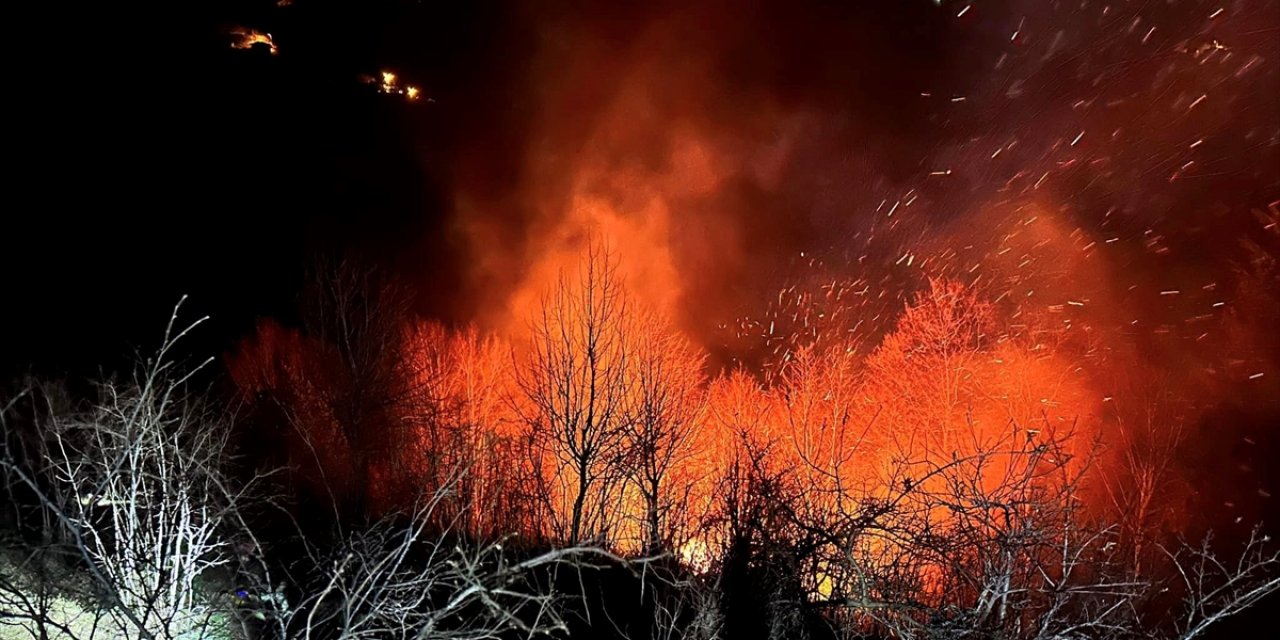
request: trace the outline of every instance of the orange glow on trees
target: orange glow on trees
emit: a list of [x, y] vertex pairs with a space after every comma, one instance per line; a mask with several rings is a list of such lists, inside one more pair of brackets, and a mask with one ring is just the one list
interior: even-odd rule
[[690, 469], [695, 449], [695, 434], [705, 407], [706, 358], [693, 344], [654, 312], [637, 314], [632, 338], [635, 348], [629, 373], [633, 380], [630, 416], [625, 422], [626, 456], [624, 466], [633, 490], [639, 493], [643, 505], [644, 547], [654, 552], [675, 548], [677, 539], [688, 536], [693, 494], [697, 479]]
[[[902, 308], [892, 328], [868, 351], [864, 334], [825, 340], [800, 348], [762, 378], [740, 368], [720, 373], [709, 370], [704, 350], [687, 339], [666, 314], [637, 297], [607, 245], [592, 239], [542, 294], [523, 334], [500, 335], [418, 321], [401, 313], [392, 288], [374, 297], [343, 293], [354, 286], [379, 286], [358, 271], [336, 275], [329, 293], [316, 299], [303, 332], [265, 323], [232, 364], [236, 382], [248, 396], [269, 398], [286, 421], [297, 460], [306, 460], [311, 474], [361, 494], [368, 505], [388, 507], [418, 491], [447, 489], [454, 498], [441, 503], [439, 516], [477, 536], [495, 538], [512, 533], [554, 543], [597, 542], [628, 553], [671, 551], [696, 569], [722, 568], [744, 557], [791, 567], [800, 582], [790, 586], [814, 601], [883, 601], [908, 592], [934, 604], [982, 593], [988, 586], [962, 583], [992, 561], [1011, 571], [1022, 562], [1058, 562], [1045, 549], [1001, 546], [1010, 528], [1034, 526], [1048, 531], [1050, 514], [1078, 519], [1090, 485], [1083, 482], [1101, 436], [1098, 395], [1059, 328], [1014, 323], [976, 287], [934, 279]], [[1111, 475], [1105, 487], [1146, 486], [1151, 478]], [[859, 621], [870, 626], [906, 624], [910, 615]], [[1123, 532], [1135, 545], [1147, 540], [1137, 530]]]
[[593, 246], [574, 272], [564, 273], [544, 299], [532, 324], [527, 357], [517, 368], [517, 383], [527, 404], [520, 415], [529, 429], [534, 452], [542, 458], [535, 462], [535, 477], [555, 535], [574, 544], [584, 540], [609, 540], [621, 523], [619, 503], [625, 477], [618, 463], [625, 455], [625, 432], [632, 381], [626, 372], [632, 356], [626, 336], [627, 295], [615, 273], [616, 266], [602, 248]]
[[[671, 553], [689, 568], [755, 584], [775, 597], [800, 599], [823, 609], [848, 629], [908, 636], [931, 623], [921, 611], [966, 611], [997, 627], [1060, 610], [1063, 598], [1085, 599], [1069, 606], [1098, 611], [1135, 597], [1166, 517], [1156, 492], [1165, 483], [1178, 438], [1155, 439], [1166, 416], [1113, 429], [1077, 337], [1046, 314], [1032, 318], [999, 305], [980, 287], [943, 279], [929, 280], [880, 333], [833, 334], [794, 348], [760, 375], [744, 368], [711, 371], [705, 350], [687, 338], [666, 313], [637, 295], [608, 245], [594, 237], [580, 243], [573, 266], [561, 268], [524, 319], [524, 332], [489, 333], [473, 326], [453, 328], [412, 318], [392, 287], [360, 269], [338, 269], [310, 300], [301, 331], [266, 322], [229, 364], [234, 380], [251, 404], [278, 418], [281, 438], [312, 497], [329, 495], [336, 507], [388, 511], [426, 491], [441, 497], [433, 514], [439, 528], [494, 541], [512, 534], [539, 544], [600, 544], [625, 554]], [[1091, 582], [1113, 569], [1128, 577], [1112, 584]], [[1062, 582], [1086, 586], [1065, 596], [1053, 586]]]
[[[896, 326], [869, 354], [835, 341], [801, 349], [763, 385], [742, 370], [708, 378], [705, 355], [661, 314], [633, 297], [613, 255], [592, 243], [573, 270], [564, 271], [528, 321], [528, 338], [508, 342], [470, 327], [455, 331], [436, 324], [410, 322], [387, 303], [335, 291], [313, 305], [313, 329], [301, 334], [267, 323], [232, 365], [239, 385], [248, 393], [272, 392], [317, 448], [318, 465], [362, 485], [361, 474], [436, 488], [458, 468], [469, 468], [466, 504], [477, 505], [467, 517], [477, 531], [492, 531], [494, 513], [521, 514], [522, 531], [568, 540], [602, 539], [635, 547], [670, 547], [694, 532], [713, 499], [711, 485], [742, 447], [754, 448], [784, 465], [829, 509], [852, 496], [869, 495], [902, 460], [956, 460], [1004, 440], [1012, 426], [1031, 439], [1093, 419], [1082, 377], [1047, 344], [999, 327], [995, 309], [973, 289], [937, 280], [905, 308]], [[404, 436], [384, 434], [403, 460], [356, 455], [353, 445], [371, 419]], [[358, 286], [359, 276], [344, 275], [332, 284], [338, 289]], [[381, 330], [382, 316], [399, 319], [408, 329]]]

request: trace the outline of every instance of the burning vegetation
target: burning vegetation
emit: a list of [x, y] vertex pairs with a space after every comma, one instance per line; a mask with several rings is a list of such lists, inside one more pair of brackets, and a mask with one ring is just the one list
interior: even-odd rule
[[228, 32], [232, 38], [230, 45], [233, 49], [249, 50], [256, 48], [264, 48], [272, 55], [278, 54], [278, 49], [270, 33], [265, 33], [252, 28], [241, 26], [231, 27]]
[[366, 84], [374, 85], [379, 93], [405, 96], [404, 98], [411, 101], [419, 99], [420, 89], [411, 85], [402, 85], [399, 77], [392, 71], [382, 71], [376, 76], [361, 76], [361, 81]]
[[[768, 627], [784, 638], [825, 628], [906, 638], [967, 631], [1005, 637], [1101, 637], [1131, 633], [1200, 634], [1165, 585], [1188, 575], [1169, 555], [1180, 537], [1207, 530], [1209, 518], [1191, 515], [1204, 502], [1239, 526], [1258, 509], [1196, 486], [1182, 465], [1226, 405], [1273, 406], [1274, 341], [1265, 324], [1278, 317], [1274, 178], [1204, 140], [1272, 139], [1275, 125], [1245, 124], [1210, 99], [1266, 110], [1255, 87], [1276, 77], [1258, 62], [1274, 53], [1211, 10], [1153, 17], [1134, 7], [1087, 6], [987, 19], [979, 7], [956, 5], [951, 16], [988, 29], [970, 36], [992, 47], [977, 60], [991, 75], [963, 86], [918, 78], [910, 89], [869, 67], [853, 78], [794, 48], [801, 77], [854, 92], [876, 90], [941, 130], [930, 152], [891, 172], [915, 134], [876, 132], [849, 114], [877, 109], [820, 92], [796, 99], [794, 86], [765, 75], [757, 83], [724, 81], [761, 38], [786, 51], [789, 35], [761, 17], [723, 20], [714, 40], [691, 36], [717, 10], [676, 10], [648, 21], [622, 41], [593, 20], [552, 18], [537, 56], [529, 137], [513, 179], [499, 186], [467, 179], [470, 156], [462, 157], [451, 222], [464, 240], [468, 319], [447, 326], [416, 316], [399, 285], [361, 286], [346, 295], [359, 319], [338, 342], [326, 337], [337, 306], [291, 329], [269, 321], [228, 362], [239, 390], [288, 418], [279, 429], [320, 439], [290, 446], [292, 464], [308, 492], [344, 488], [337, 500], [381, 512], [468, 469], [445, 514], [481, 537], [509, 533], [548, 544], [595, 544], [631, 556], [668, 552], [694, 573], [758, 585], [769, 595], [719, 594], [727, 636]], [[1165, 215], [1213, 184], [1238, 179], [1265, 188], [1219, 197], [1216, 216], [1232, 216], [1227, 235]], [[902, 42], [870, 34], [843, 55], [867, 55]], [[317, 290], [342, 290], [345, 275], [317, 278]], [[1263, 545], [1245, 529], [1232, 543]], [[1266, 490], [1241, 487], [1255, 506]], [[1187, 257], [1209, 242], [1214, 257]], [[817, 41], [840, 34], [813, 27]]]
[[[286, 420], [277, 428], [306, 438], [292, 445], [290, 467], [315, 496], [338, 488], [337, 503], [394, 513], [419, 491], [451, 489], [433, 514], [483, 539], [508, 534], [552, 544], [589, 544], [634, 557], [671, 552], [689, 572], [728, 580], [742, 571], [771, 599], [794, 599], [795, 616], [807, 611], [842, 631], [915, 638], [941, 628], [980, 629], [1013, 637], [1072, 637], [1076, 633], [1160, 633], [1187, 638], [1274, 589], [1275, 558], [1261, 532], [1248, 539], [1247, 589], [1224, 594], [1152, 590], [1185, 577], [1184, 559], [1215, 557], [1209, 546], [1170, 551], [1188, 522], [1182, 510], [1192, 496], [1173, 470], [1189, 426], [1180, 415], [1155, 420], [1153, 412], [1192, 410], [1185, 400], [1155, 395], [1166, 380], [1097, 372], [1093, 348], [1054, 308], [1036, 317], [1003, 309], [983, 286], [933, 278], [905, 304], [875, 340], [851, 330], [812, 340], [758, 370], [711, 367], [705, 352], [631, 287], [608, 244], [588, 236], [578, 257], [539, 294], [523, 328], [505, 336], [413, 320], [395, 286], [343, 265], [315, 283], [325, 306], [314, 308], [315, 322], [340, 322], [341, 332], [324, 339], [329, 325], [307, 325], [300, 333], [267, 322], [228, 366], [250, 403]], [[778, 634], [798, 633], [800, 621], [770, 618]], [[1232, 580], [1229, 569], [1201, 567], [1209, 581]], [[1125, 401], [1099, 393], [1123, 378]], [[754, 608], [767, 602], [734, 602], [729, 591], [721, 606]]]

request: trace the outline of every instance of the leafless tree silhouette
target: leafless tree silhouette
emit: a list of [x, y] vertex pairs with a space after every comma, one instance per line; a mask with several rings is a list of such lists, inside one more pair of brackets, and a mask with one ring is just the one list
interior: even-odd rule
[[627, 369], [633, 356], [628, 347], [625, 323], [629, 306], [612, 257], [602, 246], [591, 245], [573, 274], [562, 274], [553, 291], [544, 298], [533, 324], [528, 356], [517, 369], [517, 381], [527, 403], [522, 414], [533, 435], [539, 458], [549, 462], [540, 472], [543, 495], [558, 535], [573, 545], [585, 540], [606, 541], [620, 518], [618, 494], [623, 478], [619, 463], [625, 452], [625, 435], [632, 393]]

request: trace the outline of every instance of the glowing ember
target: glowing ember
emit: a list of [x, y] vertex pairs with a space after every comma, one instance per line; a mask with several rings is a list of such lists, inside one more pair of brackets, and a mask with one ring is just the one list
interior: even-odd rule
[[398, 75], [394, 72], [383, 70], [377, 77], [363, 76], [362, 81], [366, 83], [375, 85], [379, 93], [405, 96], [408, 101], [416, 101], [420, 96], [420, 89], [414, 86], [402, 84]]
[[233, 37], [232, 41], [230, 46], [235, 49], [242, 49], [246, 50], [258, 47], [264, 47], [273, 55], [278, 54], [278, 49], [270, 33], [265, 33], [251, 28], [238, 26], [232, 28], [229, 32]]

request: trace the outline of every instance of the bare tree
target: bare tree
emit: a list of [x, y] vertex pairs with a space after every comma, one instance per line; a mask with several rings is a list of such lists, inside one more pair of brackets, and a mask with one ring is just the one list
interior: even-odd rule
[[674, 468], [689, 458], [693, 434], [704, 405], [705, 387], [705, 360], [684, 337], [653, 313], [642, 318], [631, 339], [635, 341], [629, 373], [633, 380], [628, 386], [634, 390], [632, 416], [624, 422], [627, 452], [624, 466], [644, 505], [645, 546], [650, 554], [671, 549], [674, 539], [669, 523], [673, 516], [687, 519], [691, 515], [684, 509], [671, 513], [687, 502], [679, 493], [680, 489], [665, 485]]
[[894, 331], [888, 334], [867, 359], [863, 390], [882, 403], [884, 424], [896, 427], [889, 435], [901, 449], [927, 448], [934, 457], [949, 458], [953, 449], [963, 449], [972, 433], [969, 418], [976, 402], [986, 395], [981, 385], [983, 374], [991, 369], [991, 355], [984, 351], [994, 337], [992, 309], [974, 291], [954, 282], [931, 280], [927, 291], [921, 292], [905, 310]]
[[723, 635], [724, 621], [719, 601], [720, 585], [711, 578], [704, 576], [696, 576], [688, 579], [672, 581], [670, 588], [657, 595], [654, 610], [653, 628], [649, 637], [653, 640], [718, 640]]
[[96, 603], [83, 603], [94, 615], [86, 630], [82, 620], [60, 631], [71, 635], [157, 638], [200, 637], [221, 632], [232, 623], [230, 601], [221, 598], [215, 585], [237, 566], [234, 539], [249, 534], [239, 511], [255, 482], [236, 483], [230, 475], [229, 423], [186, 390], [186, 383], [199, 367], [182, 374], [175, 365], [175, 347], [201, 320], [181, 329], [176, 324], [181, 303], [169, 320], [160, 349], [141, 366], [131, 382], [100, 384], [98, 401], [85, 412], [43, 411], [38, 418], [39, 448], [21, 465], [9, 455], [0, 461], [13, 479], [25, 486], [56, 525], [55, 536], [79, 559], [97, 596]]
[[571, 544], [607, 538], [620, 517], [617, 494], [622, 478], [619, 462], [624, 453], [626, 421], [630, 418], [629, 353], [625, 324], [629, 307], [612, 256], [602, 247], [590, 245], [574, 274], [562, 274], [553, 291], [544, 298], [533, 324], [527, 357], [517, 371], [517, 381], [525, 404], [521, 413], [534, 437], [536, 455], [544, 460], [541, 492], [560, 536]]
[[1113, 399], [1115, 422], [1110, 434], [1113, 459], [1104, 461], [1097, 477], [1110, 504], [1111, 514], [1119, 526], [1123, 543], [1132, 553], [1135, 572], [1144, 572], [1148, 562], [1159, 563], [1165, 559], [1158, 549], [1160, 531], [1173, 528], [1174, 510], [1166, 507], [1186, 491], [1174, 467], [1178, 448], [1183, 444], [1185, 428], [1182, 409], [1185, 401], [1161, 386], [1159, 376], [1152, 372], [1147, 372], [1143, 385], [1129, 394], [1137, 397], [1137, 407], [1127, 406], [1123, 398]]
[[4, 506], [0, 536], [0, 628], [17, 628], [35, 638], [78, 637], [78, 629], [93, 626], [102, 619], [102, 612], [96, 609], [85, 612], [71, 605], [75, 599], [84, 599], [95, 591], [74, 566], [80, 557], [56, 513], [40, 500], [45, 496], [53, 505], [69, 502], [53, 494], [63, 488], [50, 482], [43, 444], [37, 439], [31, 424], [41, 408], [66, 406], [59, 387], [31, 385], [14, 395], [0, 410], [0, 433], [3, 437], [3, 454], [0, 459], [0, 502]]
[[[431, 489], [455, 482], [453, 505], [438, 505], [434, 512], [447, 519], [452, 512], [460, 513], [462, 530], [485, 539], [513, 533], [535, 533], [527, 479], [531, 469], [521, 437], [519, 420], [505, 400], [512, 384], [509, 346], [492, 336], [483, 336], [473, 328], [454, 333], [436, 324], [421, 324], [414, 331], [411, 349], [405, 357], [415, 359], [419, 392], [404, 419], [412, 426], [404, 444], [421, 487]], [[449, 477], [461, 467], [467, 470], [459, 479]]]
[[[532, 638], [566, 632], [572, 608], [568, 594], [555, 591], [555, 574], [611, 566], [632, 566], [627, 560], [597, 547], [573, 546], [537, 553], [521, 552], [518, 543], [508, 548], [509, 538], [479, 540], [456, 528], [463, 518], [454, 518], [441, 530], [441, 518], [432, 512], [454, 500], [452, 494], [465, 479], [467, 469], [457, 468], [452, 481], [415, 503], [411, 509], [386, 517], [371, 526], [348, 536], [323, 557], [312, 555], [317, 573], [303, 589], [304, 594], [280, 619], [289, 637], [350, 639], [389, 638], [429, 640], [484, 640], [514, 637]], [[651, 559], [639, 559], [635, 565], [641, 567]]]
[[1211, 537], [1207, 537], [1198, 545], [1182, 544], [1174, 549], [1162, 548], [1169, 558], [1183, 587], [1182, 613], [1175, 618], [1173, 630], [1177, 640], [1190, 640], [1204, 634], [1209, 628], [1257, 603], [1280, 590], [1280, 550], [1268, 546], [1273, 541], [1255, 527], [1240, 554], [1233, 559], [1223, 559], [1212, 548]]
[[[335, 423], [352, 472], [346, 487], [361, 493], [347, 498], [365, 498], [376, 508], [390, 506], [404, 478], [406, 465], [412, 463], [400, 457], [406, 424], [401, 418], [422, 388], [414, 383], [419, 363], [405, 357], [404, 345], [410, 300], [408, 292], [379, 270], [351, 260], [321, 260], [302, 299], [304, 330], [316, 341], [322, 357], [316, 360], [318, 371], [309, 371], [324, 415]], [[301, 424], [296, 428], [311, 429], [313, 425]]]

